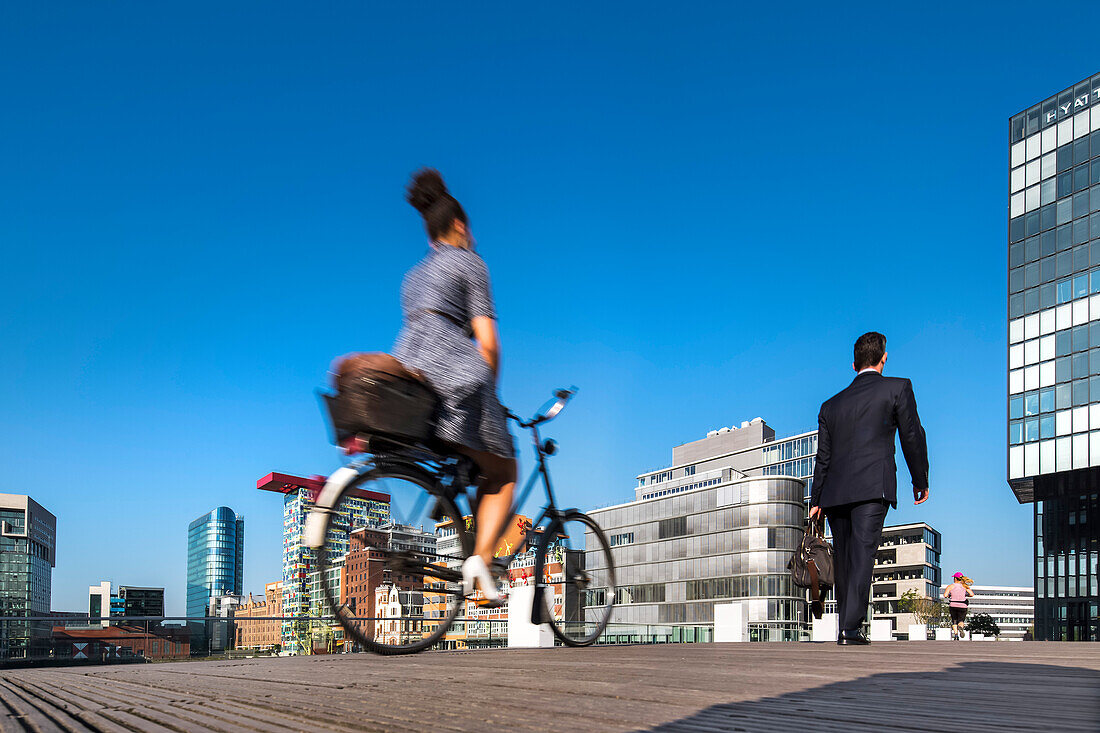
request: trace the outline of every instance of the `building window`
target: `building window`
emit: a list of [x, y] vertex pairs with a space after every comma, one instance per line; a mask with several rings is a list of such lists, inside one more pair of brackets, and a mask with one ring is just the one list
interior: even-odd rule
[[612, 547], [625, 544], [630, 544], [634, 542], [634, 532], [626, 532], [628, 533], [623, 533], [611, 535], [610, 540], [610, 544]]
[[622, 586], [617, 587], [616, 602], [621, 604], [642, 603], [657, 603], [665, 601], [665, 583], [660, 583]]
[[658, 538], [663, 539], [687, 535], [686, 516], [681, 516], [659, 521]]

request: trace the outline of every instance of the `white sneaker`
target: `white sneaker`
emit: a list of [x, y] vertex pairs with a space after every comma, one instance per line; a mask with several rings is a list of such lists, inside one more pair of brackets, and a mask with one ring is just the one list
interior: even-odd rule
[[500, 598], [496, 583], [483, 559], [477, 555], [472, 555], [464, 561], [462, 567], [464, 596], [472, 596], [479, 584], [484, 597], [491, 602], [498, 602]]

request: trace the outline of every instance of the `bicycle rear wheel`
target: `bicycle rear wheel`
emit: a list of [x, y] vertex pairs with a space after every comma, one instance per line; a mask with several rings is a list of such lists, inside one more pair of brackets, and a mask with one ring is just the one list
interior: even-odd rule
[[572, 511], [553, 521], [542, 534], [535, 566], [535, 577], [542, 585], [542, 597], [545, 613], [543, 618], [550, 623], [553, 633], [565, 644], [571, 646], [586, 646], [595, 642], [607, 626], [615, 601], [615, 568], [609, 544], [603, 531], [593, 519], [583, 513]]
[[472, 552], [473, 541], [455, 504], [439, 487], [434, 476], [414, 464], [379, 465], [360, 474], [344, 489], [325, 518], [325, 544], [318, 554], [325, 599], [349, 640], [361, 648], [381, 654], [410, 654], [426, 649], [440, 641], [464, 607], [461, 585], [455, 579], [463, 560]]

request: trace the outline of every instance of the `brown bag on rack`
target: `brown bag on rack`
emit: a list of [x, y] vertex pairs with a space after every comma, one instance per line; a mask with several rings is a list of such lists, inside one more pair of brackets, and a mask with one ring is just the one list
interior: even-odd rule
[[824, 530], [823, 521], [810, 520], [802, 541], [789, 562], [787, 567], [791, 573], [792, 581], [796, 586], [810, 589], [811, 597], [811, 611], [814, 617], [820, 619], [823, 614], [823, 600], [834, 583], [833, 547], [824, 539]]
[[355, 353], [337, 360], [333, 369], [333, 382], [337, 393], [325, 396], [337, 443], [343, 445], [347, 439], [356, 435], [383, 435], [414, 441], [426, 441], [433, 435], [432, 423], [438, 400], [434, 392], [418, 373], [408, 369], [393, 356], [385, 353]]

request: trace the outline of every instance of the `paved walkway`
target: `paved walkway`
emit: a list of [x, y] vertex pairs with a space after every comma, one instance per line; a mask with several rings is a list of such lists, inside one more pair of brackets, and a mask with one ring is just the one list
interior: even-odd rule
[[[1078, 643], [881, 643], [867, 649], [809, 644], [690, 644], [579, 649], [499, 650], [383, 658], [369, 654], [229, 661], [0, 671], [0, 729], [7, 731], [319, 731], [574, 730], [793, 731], [887, 730], [902, 731], [1100, 731], [1100, 644]], [[960, 713], [966, 724], [948, 722]]]

